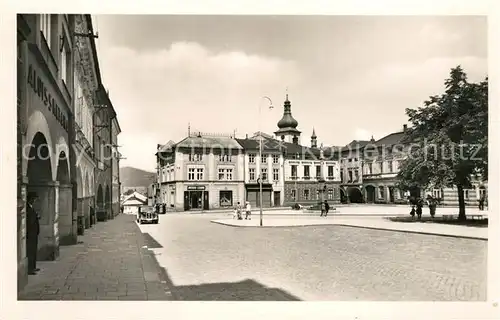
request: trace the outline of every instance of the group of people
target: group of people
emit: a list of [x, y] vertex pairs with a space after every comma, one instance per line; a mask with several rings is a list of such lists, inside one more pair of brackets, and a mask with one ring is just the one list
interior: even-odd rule
[[249, 201], [246, 201], [244, 208], [238, 201], [234, 211], [233, 218], [238, 218], [236, 219], [241, 220], [243, 219], [242, 214], [244, 210], [245, 212], [245, 220], [251, 220], [251, 206]]

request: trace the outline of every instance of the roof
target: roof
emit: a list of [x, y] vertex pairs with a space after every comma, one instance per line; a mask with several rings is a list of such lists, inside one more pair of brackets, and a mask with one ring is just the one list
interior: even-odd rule
[[396, 144], [401, 143], [405, 133], [401, 131], [402, 132], [398, 132], [392, 133], [378, 140], [374, 143], [377, 146], [388, 146]]
[[242, 149], [241, 145], [235, 139], [227, 137], [198, 136], [190, 136], [192, 137], [187, 137], [182, 140], [176, 144], [171, 147], [180, 148], [206, 148], [210, 149], [214, 148], [235, 149]]
[[[317, 157], [319, 157], [321, 152], [319, 148], [313, 148], [301, 145], [288, 142], [284, 142], [276, 139], [263, 138], [263, 151], [285, 152], [285, 157], [291, 157], [297, 154], [302, 155], [308, 153]], [[253, 139], [247, 138], [249, 139], [236, 139], [243, 149], [255, 151], [259, 149], [259, 140]], [[336, 151], [338, 152], [338, 148], [332, 147], [334, 148], [323, 148], [323, 155], [326, 157], [331, 157], [332, 153]]]
[[136, 191], [131, 194], [125, 197], [122, 202], [124, 203], [130, 200], [132, 200], [136, 199], [142, 202], [146, 202], [147, 201], [147, 197]]
[[348, 151], [354, 149], [361, 149], [365, 146], [371, 142], [368, 140], [354, 140], [345, 146], [341, 148], [341, 151]]
[[158, 152], [167, 152], [172, 150], [172, 148], [175, 144], [175, 142], [171, 140], [169, 140], [166, 144], [158, 146]]

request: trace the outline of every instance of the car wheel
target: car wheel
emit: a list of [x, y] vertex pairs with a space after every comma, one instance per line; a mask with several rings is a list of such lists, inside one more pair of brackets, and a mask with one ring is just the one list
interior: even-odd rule
[[158, 222], [160, 221], [156, 220], [155, 219], [154, 224], [158, 224]]

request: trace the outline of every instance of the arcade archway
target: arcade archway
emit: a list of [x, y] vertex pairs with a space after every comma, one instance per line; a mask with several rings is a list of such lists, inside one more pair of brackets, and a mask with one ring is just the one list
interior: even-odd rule
[[375, 203], [376, 197], [376, 190], [374, 186], [370, 185], [369, 185], [365, 187], [366, 193], [366, 202], [369, 203]]
[[76, 217], [73, 219], [72, 200], [72, 186], [70, 181], [70, 177], [68, 163], [68, 155], [65, 151], [61, 151], [58, 156], [57, 174], [56, 178], [59, 184], [58, 219], [60, 245], [66, 245], [75, 244], [77, 240], [76, 229]]
[[350, 188], [346, 191], [348, 192], [349, 199], [351, 203], [363, 203], [363, 196], [359, 188]]
[[[29, 252], [37, 251], [37, 260], [53, 260], [55, 257], [54, 249], [47, 250], [48, 246], [55, 245], [55, 238], [53, 225], [56, 209], [55, 196], [56, 190], [52, 178], [51, 151], [45, 135], [38, 131], [33, 137], [28, 154], [21, 155], [27, 158], [27, 174], [28, 182], [27, 193], [33, 192], [37, 194], [38, 198], [37, 202], [33, 206], [40, 218], [40, 233], [38, 237], [38, 244], [27, 241], [27, 235], [25, 239], [26, 250], [25, 254], [26, 258]], [[26, 231], [27, 233], [29, 228], [27, 224]], [[23, 152], [28, 151], [24, 148]]]
[[343, 188], [339, 188], [340, 192], [340, 202], [344, 204], [347, 203], [347, 196], [345, 190]]
[[110, 187], [108, 186], [106, 186], [105, 195], [105, 203], [106, 213], [109, 219], [110, 217], [111, 219], [111, 200]]

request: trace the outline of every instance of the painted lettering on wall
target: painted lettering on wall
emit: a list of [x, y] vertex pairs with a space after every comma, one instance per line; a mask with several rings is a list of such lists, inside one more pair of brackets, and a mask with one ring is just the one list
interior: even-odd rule
[[54, 116], [56, 119], [64, 129], [66, 131], [68, 131], [68, 120], [65, 114], [61, 110], [48, 88], [32, 66], [31, 64], [29, 65], [27, 81], [30, 86], [33, 90], [39, 97], [43, 103]]

